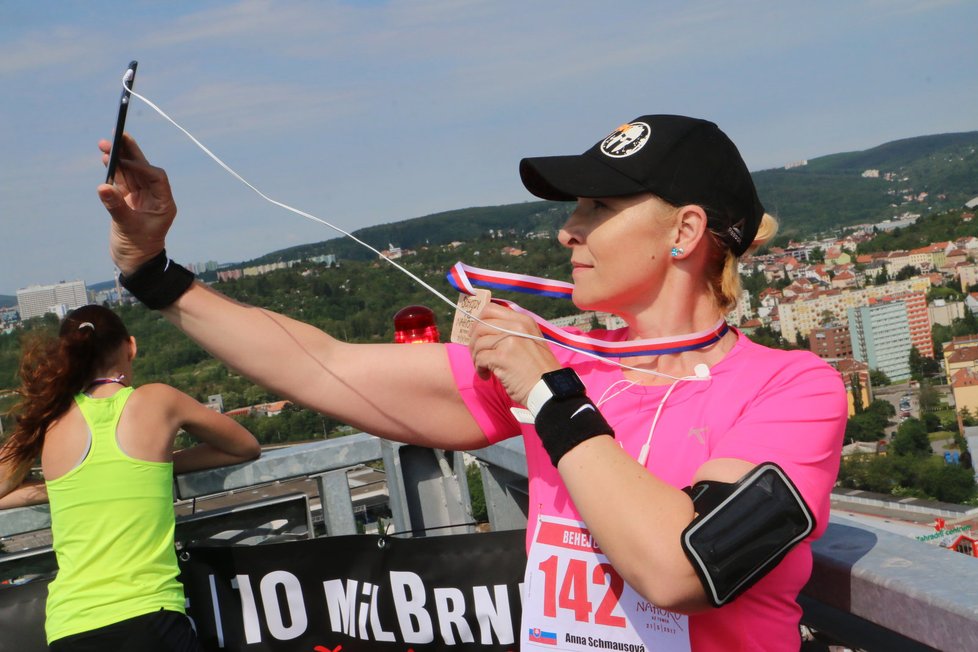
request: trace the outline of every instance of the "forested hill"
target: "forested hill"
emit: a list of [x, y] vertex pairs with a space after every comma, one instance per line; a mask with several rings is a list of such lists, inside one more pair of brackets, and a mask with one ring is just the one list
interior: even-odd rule
[[[800, 237], [828, 232], [842, 226], [879, 221], [905, 213], [927, 214], [960, 207], [978, 194], [978, 131], [914, 137], [891, 142], [867, 150], [835, 154], [812, 159], [797, 167], [763, 170], [752, 173], [766, 209], [781, 218], [782, 235]], [[567, 216], [572, 204], [533, 201], [518, 204], [460, 209], [361, 229], [353, 234], [379, 249], [386, 249], [389, 244], [412, 250], [426, 244], [435, 245], [456, 241], [469, 241], [492, 230], [513, 230], [520, 233], [557, 228]], [[374, 255], [345, 237], [272, 252], [247, 264], [300, 258], [331, 253], [342, 259], [368, 259]], [[867, 170], [877, 170], [879, 177], [863, 176]]]
[[[380, 250], [387, 249], [389, 244], [406, 249], [416, 249], [427, 245], [436, 246], [456, 241], [470, 242], [496, 231], [513, 232], [523, 235], [536, 231], [551, 233], [562, 225], [573, 204], [535, 201], [508, 205], [460, 209], [392, 223], [368, 227], [352, 232], [358, 238]], [[302, 245], [274, 252], [250, 262], [259, 263], [297, 259], [322, 254], [335, 254], [339, 259], [368, 260], [377, 256], [349, 238], [340, 237], [328, 241]]]
[[[836, 154], [809, 160], [806, 165], [784, 169], [764, 170], [753, 174], [762, 201], [768, 210], [781, 218], [785, 232], [803, 235], [830, 231], [840, 226], [879, 221], [908, 212], [922, 215], [960, 207], [978, 195], [978, 131], [916, 137], [890, 142], [868, 150]], [[878, 171], [879, 177], [864, 177], [863, 173], [872, 170]]]

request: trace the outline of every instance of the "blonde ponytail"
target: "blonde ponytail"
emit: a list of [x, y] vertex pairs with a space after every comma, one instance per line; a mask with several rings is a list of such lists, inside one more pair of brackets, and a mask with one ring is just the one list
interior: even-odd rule
[[[741, 294], [741, 282], [738, 267], [739, 258], [726, 247], [721, 247], [715, 264], [710, 271], [710, 285], [717, 304], [724, 313], [728, 312], [736, 306]], [[772, 215], [765, 213], [762, 217], [756, 236], [746, 253], [751, 253], [771, 240], [777, 233], [779, 226], [777, 219]]]

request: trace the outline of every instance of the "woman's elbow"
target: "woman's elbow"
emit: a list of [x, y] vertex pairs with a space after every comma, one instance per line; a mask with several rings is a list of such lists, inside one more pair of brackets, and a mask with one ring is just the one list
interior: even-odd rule
[[662, 575], [652, 576], [635, 580], [633, 586], [638, 593], [653, 605], [669, 611], [690, 615], [708, 610], [712, 607], [698, 578], [691, 571], [690, 576], [668, 577]]
[[251, 461], [259, 458], [261, 454], [261, 446], [256, 440], [252, 440], [240, 454], [244, 462], [245, 461]]

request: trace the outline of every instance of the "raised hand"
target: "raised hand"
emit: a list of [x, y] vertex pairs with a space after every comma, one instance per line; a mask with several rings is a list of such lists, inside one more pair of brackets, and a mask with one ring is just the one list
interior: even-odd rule
[[[131, 136], [125, 133], [114, 185], [102, 183], [97, 190], [100, 199], [112, 218], [110, 233], [110, 252], [114, 262], [125, 275], [131, 273], [143, 263], [157, 255], [165, 247], [165, 237], [176, 215], [177, 210], [166, 173], [163, 169], [152, 166]], [[98, 143], [102, 154], [103, 164], [107, 164], [111, 143], [103, 139]]]

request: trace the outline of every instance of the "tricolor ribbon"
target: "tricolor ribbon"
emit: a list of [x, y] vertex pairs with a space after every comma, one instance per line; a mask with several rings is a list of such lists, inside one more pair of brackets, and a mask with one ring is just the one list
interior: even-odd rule
[[[669, 337], [624, 341], [605, 341], [570, 332], [557, 327], [535, 314], [509, 301], [493, 298], [493, 302], [502, 305], [529, 316], [535, 321], [545, 338], [572, 349], [608, 358], [671, 354], [704, 348], [717, 342], [728, 332], [729, 326], [722, 317], [712, 329], [695, 333]], [[536, 295], [571, 299], [574, 284], [532, 276], [482, 269], [458, 262], [451, 269], [447, 276], [449, 283], [460, 292], [474, 296], [476, 286], [496, 290], [508, 290]]]

